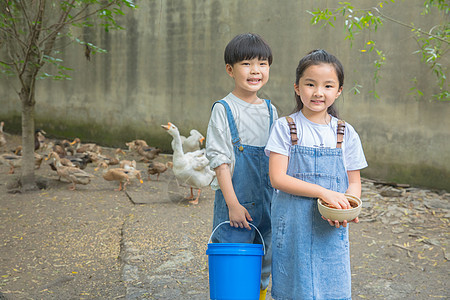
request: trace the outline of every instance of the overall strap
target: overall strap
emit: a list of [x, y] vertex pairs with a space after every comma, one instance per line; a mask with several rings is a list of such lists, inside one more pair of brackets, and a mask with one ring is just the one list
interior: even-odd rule
[[341, 148], [344, 136], [345, 128], [345, 121], [343, 120], [338, 120], [337, 131], [337, 143], [336, 148]]
[[269, 129], [269, 131], [271, 127], [273, 122], [273, 111], [271, 103], [271, 101], [267, 99], [264, 99], [268, 107], [270, 117], [268, 118], [270, 118]]
[[230, 108], [228, 104], [224, 99], [217, 101], [213, 104], [213, 108], [216, 103], [218, 103], [223, 104], [226, 110], [227, 116], [227, 117], [230, 129], [231, 137], [233, 145], [236, 145], [242, 152], [243, 148], [241, 144], [236, 124]]
[[285, 117], [289, 126], [290, 130], [291, 141], [292, 145], [297, 145], [298, 140], [297, 133], [297, 129], [295, 124], [292, 118], [288, 116]]

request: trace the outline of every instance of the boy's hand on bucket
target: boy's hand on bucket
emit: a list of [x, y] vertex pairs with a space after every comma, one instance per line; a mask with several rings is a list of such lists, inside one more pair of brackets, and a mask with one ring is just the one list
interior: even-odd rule
[[237, 205], [230, 207], [229, 205], [229, 210], [230, 226], [237, 228], [245, 228], [249, 230], [251, 230], [251, 228], [248, 222], [254, 221], [253, 220], [245, 207], [238, 203]]

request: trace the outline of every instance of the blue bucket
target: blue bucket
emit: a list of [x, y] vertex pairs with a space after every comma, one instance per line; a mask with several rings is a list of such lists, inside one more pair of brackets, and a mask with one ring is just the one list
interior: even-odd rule
[[210, 299], [217, 300], [259, 300], [260, 290], [262, 258], [265, 253], [264, 241], [260, 232], [253, 224], [249, 224], [254, 227], [261, 237], [263, 244], [235, 243], [211, 243], [211, 239], [217, 228], [223, 224], [230, 223], [227, 221], [219, 224], [213, 231], [209, 240], [206, 252], [208, 256], [209, 268]]

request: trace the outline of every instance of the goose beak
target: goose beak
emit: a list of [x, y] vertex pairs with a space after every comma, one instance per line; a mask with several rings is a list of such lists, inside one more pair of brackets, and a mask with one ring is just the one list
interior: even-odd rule
[[200, 144], [202, 145], [204, 140], [206, 139], [203, 137], [199, 139]]

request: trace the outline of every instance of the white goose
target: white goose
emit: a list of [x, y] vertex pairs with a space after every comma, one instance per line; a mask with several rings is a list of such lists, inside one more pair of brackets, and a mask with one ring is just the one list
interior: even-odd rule
[[197, 188], [198, 190], [196, 199], [188, 202], [194, 204], [198, 204], [198, 201], [202, 188], [208, 186], [214, 178], [215, 174], [209, 167], [209, 161], [204, 154], [204, 150], [196, 150], [198, 151], [184, 153], [183, 150], [179, 130], [174, 124], [168, 122], [168, 125], [161, 125], [173, 138], [172, 144], [173, 152], [173, 171], [176, 178], [183, 184], [190, 186], [191, 192], [189, 199], [194, 199], [193, 188]]
[[190, 136], [186, 137], [182, 136], [180, 136], [182, 142], [182, 146], [184, 153], [191, 152], [198, 150], [200, 150], [200, 147], [204, 140], [205, 139], [203, 135], [198, 131], [194, 129], [193, 128], [190, 132]]

